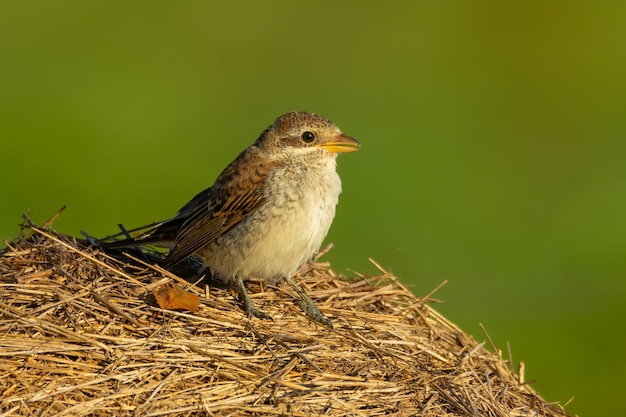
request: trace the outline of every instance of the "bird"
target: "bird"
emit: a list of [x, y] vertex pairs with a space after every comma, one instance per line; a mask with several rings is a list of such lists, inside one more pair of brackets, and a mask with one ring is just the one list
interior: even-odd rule
[[336, 161], [339, 154], [357, 151], [361, 147], [359, 142], [341, 131], [337, 125], [319, 114], [298, 111], [282, 114], [248, 147], [237, 156], [219, 175], [212, 186], [200, 192], [179, 210], [173, 218], [155, 224], [138, 236], [106, 243], [111, 248], [156, 244], [171, 247], [164, 260], [165, 269], [169, 269], [191, 256], [198, 257], [213, 276], [228, 284], [235, 284], [247, 315], [259, 318], [269, 318], [268, 314], [257, 308], [248, 294], [244, 282], [254, 280], [275, 284], [284, 280], [293, 288], [301, 299], [298, 304], [312, 320], [331, 327], [333, 322], [323, 314], [294, 278], [297, 271], [317, 253], [332, 224], [342, 187], [340, 178], [336, 170]]

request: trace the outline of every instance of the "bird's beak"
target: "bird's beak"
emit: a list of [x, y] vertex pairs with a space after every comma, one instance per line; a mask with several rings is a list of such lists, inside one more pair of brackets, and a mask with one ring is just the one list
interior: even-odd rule
[[360, 145], [358, 141], [344, 134], [341, 134], [329, 141], [319, 145], [318, 146], [323, 148], [330, 152], [337, 153], [347, 153], [356, 151], [359, 149]]

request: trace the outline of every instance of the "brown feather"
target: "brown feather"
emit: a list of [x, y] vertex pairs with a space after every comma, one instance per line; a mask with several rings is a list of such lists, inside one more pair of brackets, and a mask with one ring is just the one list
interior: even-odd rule
[[[242, 153], [220, 174], [214, 186], [209, 189], [206, 198], [202, 198], [195, 202], [193, 207], [189, 207], [193, 201], [186, 206], [188, 217], [182, 225], [176, 239], [176, 244], [165, 259], [166, 268], [172, 266], [182, 261], [207, 245], [230, 230], [264, 204], [263, 189], [269, 170], [277, 166], [279, 162], [269, 162], [263, 158], [259, 158], [258, 153], [263, 152], [259, 148], [252, 146]], [[240, 170], [242, 166], [246, 167], [245, 171]]]

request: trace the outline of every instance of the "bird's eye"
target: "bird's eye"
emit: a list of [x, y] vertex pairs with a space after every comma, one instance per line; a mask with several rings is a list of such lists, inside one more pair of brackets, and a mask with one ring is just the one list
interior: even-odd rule
[[309, 131], [304, 131], [306, 132], [302, 133], [301, 137], [303, 141], [309, 143], [315, 140], [315, 135], [314, 133]]

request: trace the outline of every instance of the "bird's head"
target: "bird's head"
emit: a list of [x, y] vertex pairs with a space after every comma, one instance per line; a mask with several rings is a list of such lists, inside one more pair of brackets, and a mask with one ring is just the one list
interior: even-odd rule
[[326, 155], [335, 157], [339, 154], [353, 152], [359, 149], [359, 142], [343, 133], [335, 124], [321, 115], [305, 112], [290, 112], [282, 115], [263, 133], [257, 142], [258, 146], [267, 149], [280, 149], [282, 153], [301, 155]]

